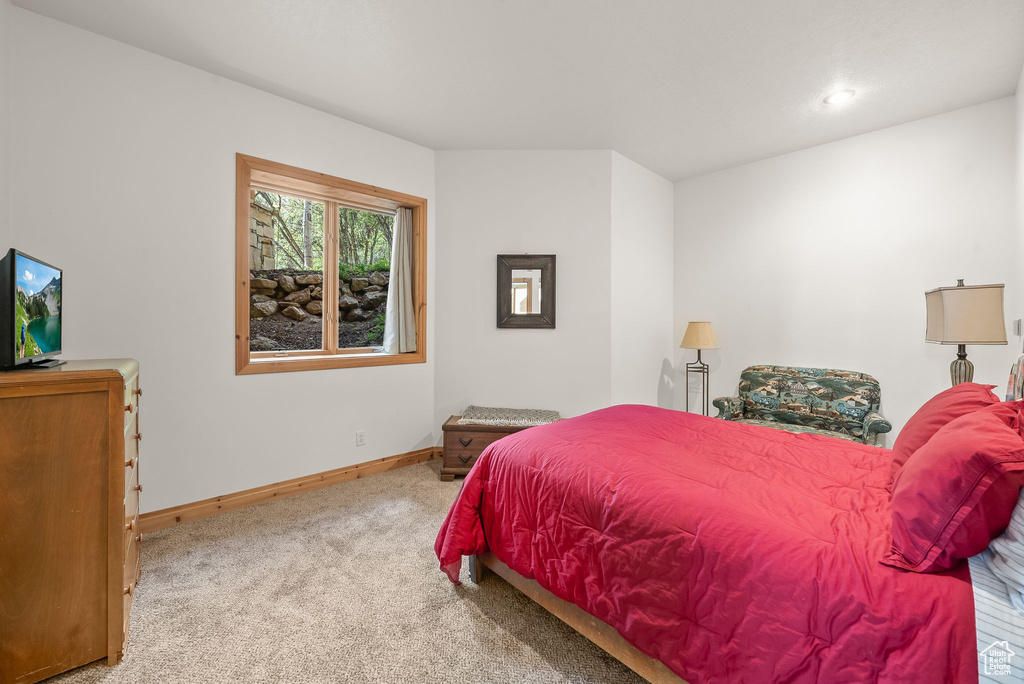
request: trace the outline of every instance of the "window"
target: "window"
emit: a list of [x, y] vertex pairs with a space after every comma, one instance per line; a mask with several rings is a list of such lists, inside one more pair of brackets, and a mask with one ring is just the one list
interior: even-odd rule
[[238, 154], [237, 159], [236, 200], [236, 373], [241, 374], [425, 362], [426, 358], [426, 199]]

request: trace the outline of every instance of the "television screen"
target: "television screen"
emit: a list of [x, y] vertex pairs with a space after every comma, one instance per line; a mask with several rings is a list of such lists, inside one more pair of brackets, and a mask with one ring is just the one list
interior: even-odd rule
[[35, 357], [59, 353], [62, 345], [61, 316], [62, 291], [61, 286], [62, 274], [60, 270], [18, 252], [14, 252], [14, 278], [15, 292], [14, 321], [14, 339], [15, 363]]

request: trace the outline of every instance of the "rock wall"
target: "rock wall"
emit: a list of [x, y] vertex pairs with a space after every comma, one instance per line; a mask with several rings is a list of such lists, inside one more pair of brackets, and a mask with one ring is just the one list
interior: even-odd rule
[[276, 265], [273, 240], [274, 232], [271, 215], [264, 207], [253, 202], [250, 206], [250, 269], [256, 270], [275, 269]]
[[[250, 318], [262, 318], [279, 314], [300, 321], [305, 320], [309, 315], [323, 316], [323, 278], [320, 272], [291, 269], [262, 270], [250, 273]], [[388, 272], [375, 272], [362, 276], [341, 279], [339, 286], [339, 320], [354, 321], [367, 321], [386, 305], [389, 276]]]

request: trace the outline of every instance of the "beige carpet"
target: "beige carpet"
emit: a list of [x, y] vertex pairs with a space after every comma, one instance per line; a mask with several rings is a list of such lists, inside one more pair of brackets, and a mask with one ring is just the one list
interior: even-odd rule
[[127, 656], [119, 667], [89, 666], [57, 678], [65, 682], [169, 683], [174, 682], [411, 682], [419, 683], [616, 682], [641, 683], [641, 679], [493, 574], [478, 587], [469, 582], [464, 569], [462, 587], [455, 587], [439, 572], [432, 547], [439, 526], [462, 481], [439, 482], [437, 460], [230, 513], [147, 535], [143, 543], [142, 576], [135, 598]]

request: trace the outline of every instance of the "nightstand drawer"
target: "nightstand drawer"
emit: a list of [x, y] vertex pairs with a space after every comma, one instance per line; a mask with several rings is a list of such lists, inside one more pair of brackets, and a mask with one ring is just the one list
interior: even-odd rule
[[445, 433], [444, 446], [445, 450], [462, 450], [480, 453], [490, 444], [507, 435], [498, 433], [488, 433], [473, 431], [453, 431]]
[[468, 469], [483, 452], [483, 448], [470, 450], [466, 449], [449, 449], [445, 448], [443, 452], [444, 465], [459, 468], [463, 467]]
[[443, 425], [443, 459], [441, 473], [441, 480], [451, 480], [456, 475], [464, 475], [468, 473], [477, 459], [489, 445], [511, 434], [527, 428], [523, 426], [458, 425], [459, 416], [453, 416]]

